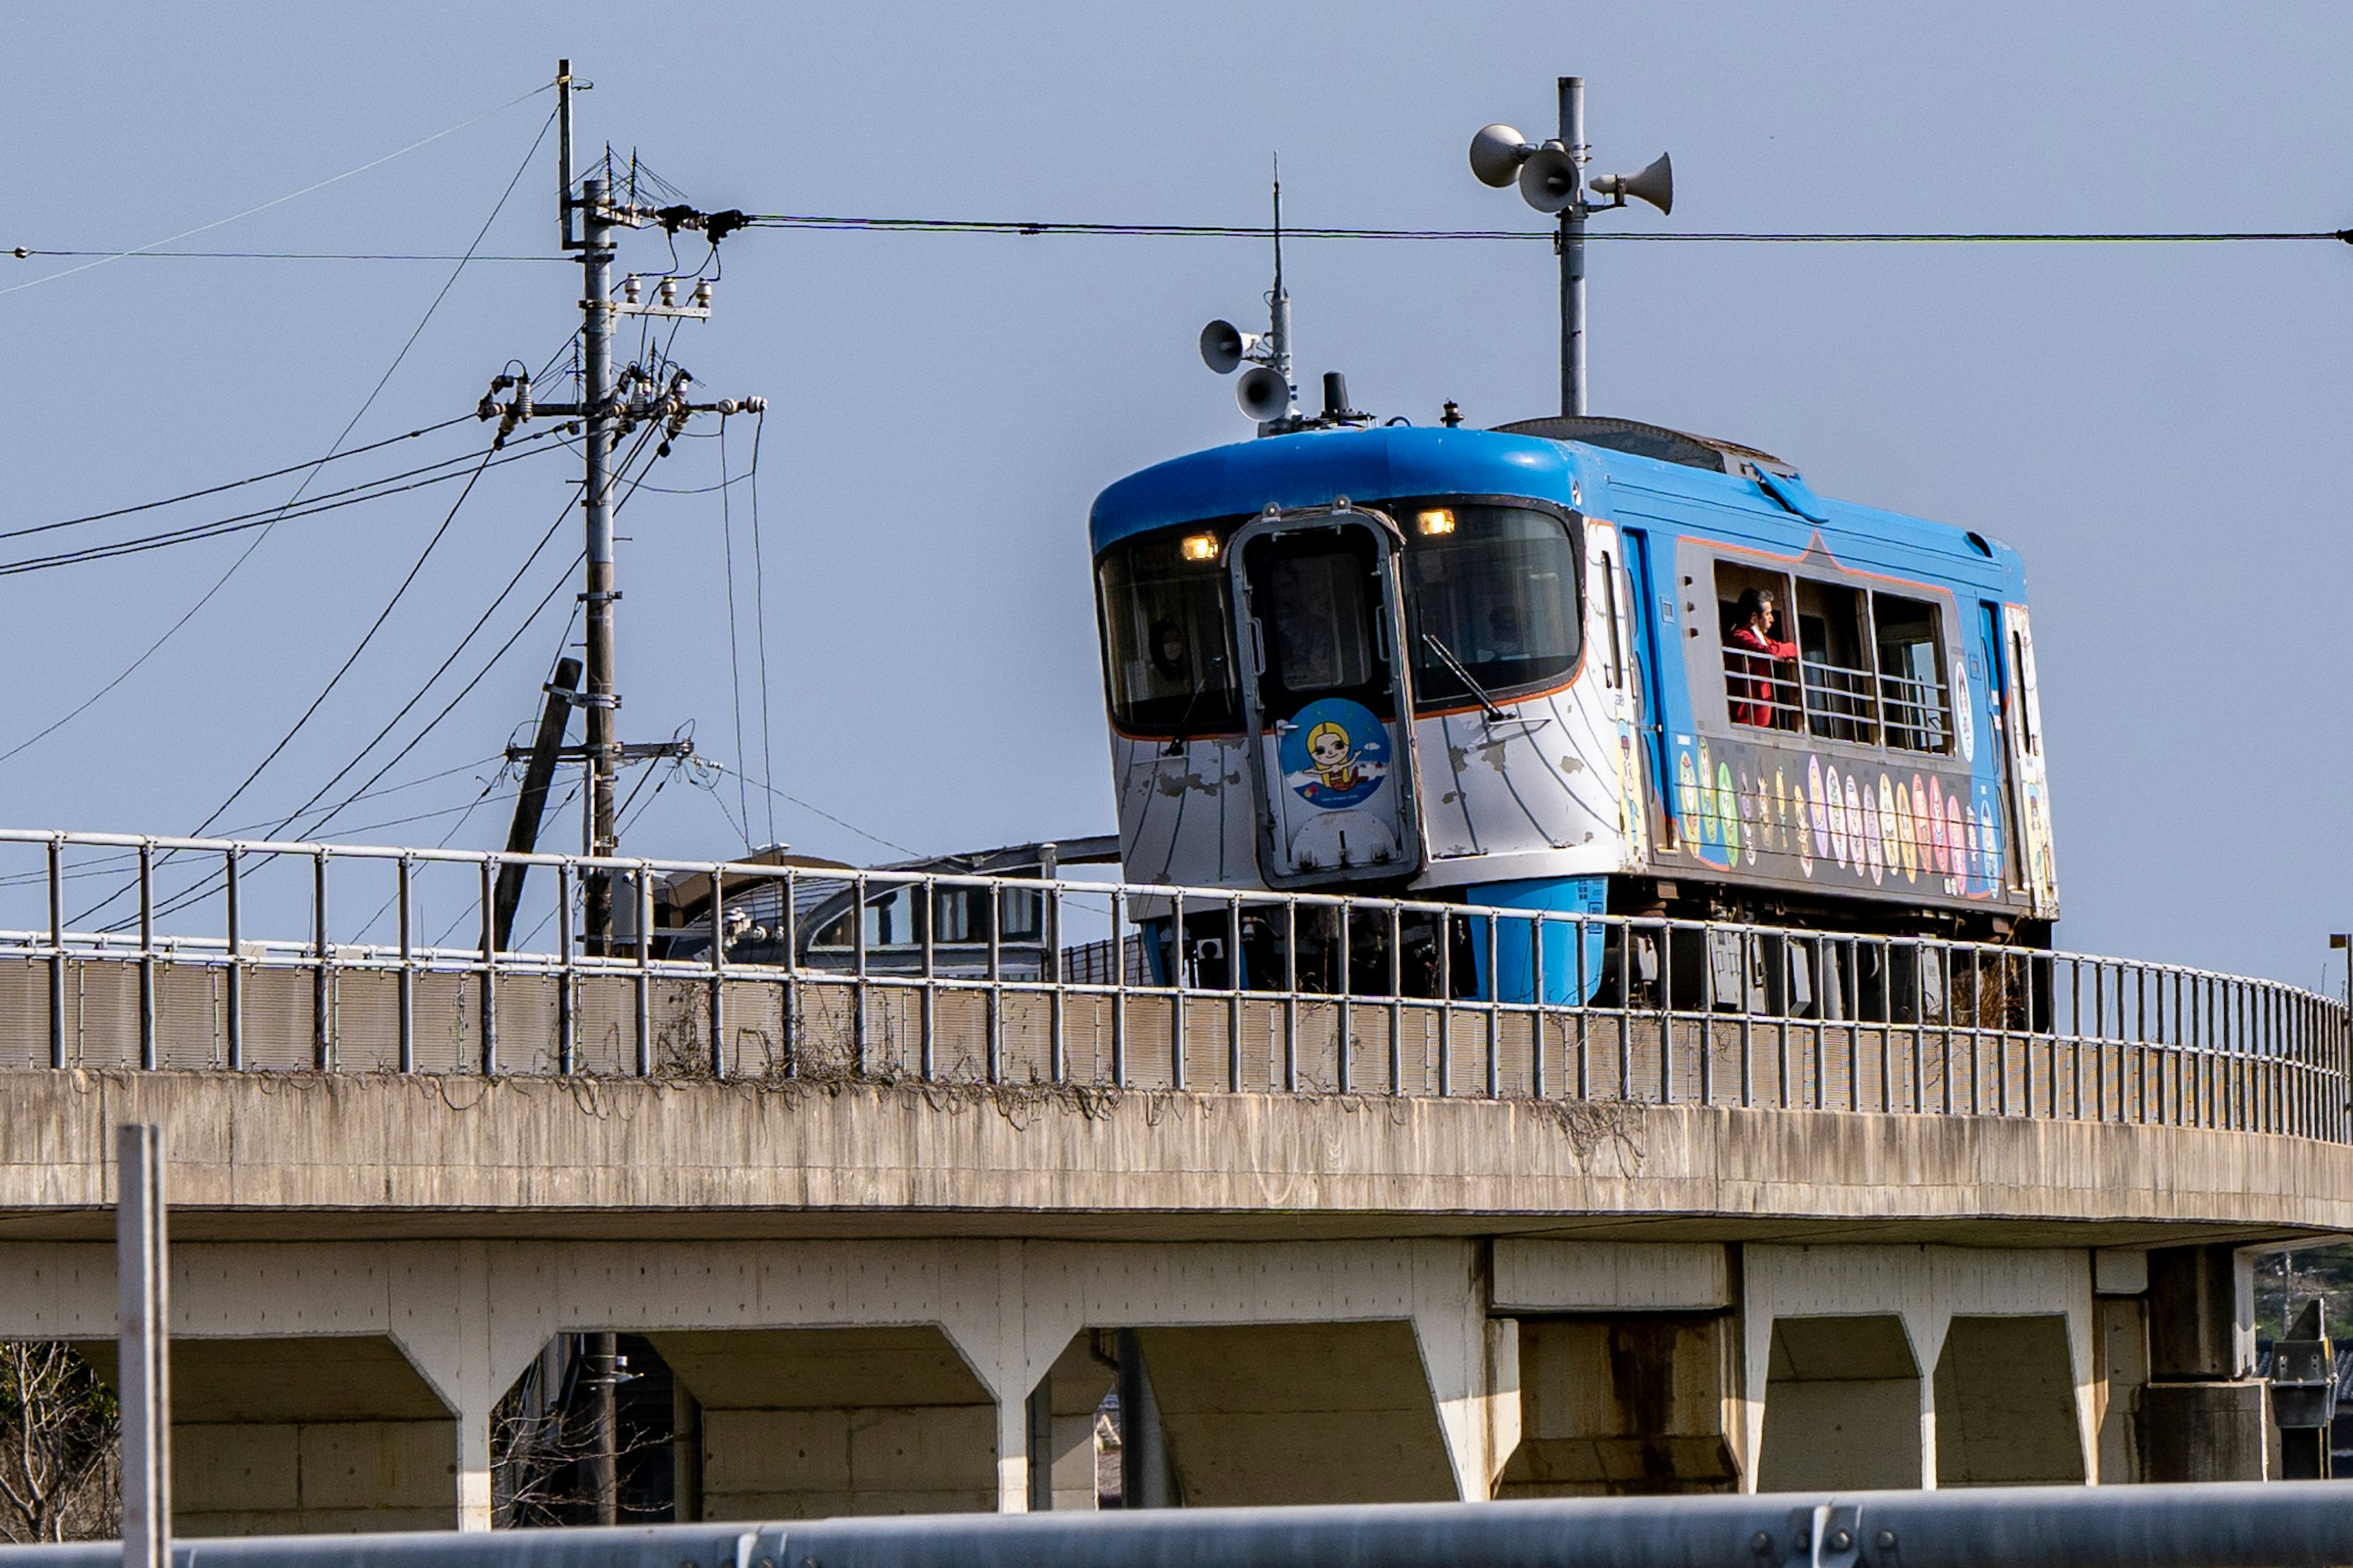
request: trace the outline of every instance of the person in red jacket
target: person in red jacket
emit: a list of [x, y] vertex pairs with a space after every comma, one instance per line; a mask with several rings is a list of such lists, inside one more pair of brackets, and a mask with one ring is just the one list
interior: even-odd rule
[[1733, 722], [1758, 727], [1796, 729], [1795, 681], [1783, 677], [1775, 665], [1799, 658], [1796, 645], [1775, 639], [1778, 618], [1773, 595], [1752, 587], [1742, 593], [1735, 612], [1735, 624], [1726, 636], [1727, 689]]

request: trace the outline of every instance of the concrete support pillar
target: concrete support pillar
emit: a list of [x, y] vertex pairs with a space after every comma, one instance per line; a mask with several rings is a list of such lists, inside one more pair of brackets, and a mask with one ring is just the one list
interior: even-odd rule
[[1720, 1492], [1736, 1489], [1739, 1478], [1725, 1425], [1728, 1391], [1737, 1373], [1737, 1326], [1729, 1315], [1690, 1316], [1656, 1313], [1635, 1317], [1528, 1319], [1517, 1323], [1523, 1435], [1498, 1483], [1499, 1497], [1618, 1496]]
[[2149, 1383], [2142, 1392], [2137, 1436], [2144, 1478], [2152, 1481], [2259, 1480], [2266, 1476], [2270, 1427], [2264, 1384], [2253, 1379], [2253, 1262], [2224, 1244], [2154, 1249], [2147, 1254]]
[[470, 1240], [438, 1247], [404, 1248], [390, 1272], [386, 1311], [394, 1338], [450, 1409], [455, 1423], [453, 1470], [456, 1529], [486, 1531], [491, 1527], [492, 1415], [498, 1402], [543, 1342], [524, 1325], [519, 1333], [498, 1321], [487, 1242]]
[[1091, 1511], [1098, 1506], [1096, 1420], [1117, 1370], [1115, 1361], [1092, 1331], [1077, 1334], [1029, 1396], [1029, 1454], [1030, 1475], [1029, 1507], [1033, 1510]]

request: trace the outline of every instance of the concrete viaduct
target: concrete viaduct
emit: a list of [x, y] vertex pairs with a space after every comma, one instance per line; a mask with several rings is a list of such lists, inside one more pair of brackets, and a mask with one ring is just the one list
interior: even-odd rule
[[[1095, 1506], [1093, 1418], [1123, 1353], [1140, 1363], [1176, 1498], [1186, 1505], [2256, 1478], [2276, 1452], [2253, 1360], [2250, 1248], [2353, 1231], [2353, 1037], [2343, 1005], [2289, 987], [2173, 967], [1951, 942], [1016, 879], [539, 858], [560, 896], [601, 875], [640, 918], [613, 952], [522, 952], [417, 946], [410, 919], [432, 874], [456, 879], [433, 909], [489, 908], [499, 856], [5, 833], [36, 868], [1, 880], [0, 958], [0, 1338], [73, 1342], [111, 1373], [113, 1128], [160, 1122], [170, 1154], [175, 1526], [184, 1535], [491, 1525], [494, 1409], [557, 1334], [648, 1336], [694, 1411], [675, 1458], [681, 1518]], [[1156, 910], [1241, 943], [1251, 929], [1340, 955], [1323, 981], [1297, 960], [1245, 985], [1190, 960], [1149, 979], [1131, 931]], [[1530, 994], [1479, 999], [1442, 967], [1456, 944], [1532, 953]], [[686, 875], [704, 889], [703, 952], [654, 945], [653, 886]], [[304, 938], [260, 942], [241, 876], [293, 870]], [[68, 886], [87, 874], [137, 889], [122, 931], [69, 931]], [[1393, 956], [1413, 921], [1445, 932], [1419, 984]], [[707, 932], [742, 929], [793, 960], [739, 964]], [[1387, 929], [1388, 976], [1349, 965], [1351, 935]], [[1107, 905], [1117, 942], [1072, 943], [1083, 914]], [[1636, 983], [1606, 994], [1582, 957]], [[398, 942], [362, 942], [396, 909]]]
[[702, 1405], [700, 1508], [707, 1518], [1093, 1505], [1092, 1413], [1110, 1383], [1100, 1331], [1138, 1330], [1183, 1497], [1193, 1503], [1467, 1498], [1586, 1492], [2126, 1480], [2153, 1473], [2143, 1428], [2221, 1431], [2253, 1412], [2248, 1287], [2234, 1247], [2353, 1228], [2353, 1148], [2307, 1139], [2176, 1127], [1673, 1106], [889, 1086], [39, 1070], [8, 1073], [0, 1151], [0, 1336], [83, 1342], [103, 1362], [113, 1326], [111, 1128], [145, 1119], [170, 1130], [178, 1526], [187, 1534], [488, 1525], [491, 1405], [556, 1332], [613, 1329], [649, 1334]]

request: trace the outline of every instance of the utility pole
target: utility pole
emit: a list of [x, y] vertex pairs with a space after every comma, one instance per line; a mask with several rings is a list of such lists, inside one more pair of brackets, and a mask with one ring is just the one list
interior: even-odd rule
[[[1632, 195], [1669, 214], [1672, 199], [1672, 163], [1664, 154], [1638, 173], [1585, 177], [1591, 153], [1585, 137], [1584, 81], [1581, 77], [1556, 78], [1559, 136], [1540, 145], [1529, 143], [1510, 124], [1491, 123], [1474, 135], [1470, 151], [1472, 171], [1482, 183], [1498, 188], [1516, 184], [1529, 206], [1558, 217], [1556, 247], [1560, 265], [1560, 383], [1563, 416], [1580, 417], [1588, 412], [1586, 321], [1586, 244], [1588, 221], [1592, 213], [1622, 208]], [[1610, 198], [1596, 205], [1594, 196]]]
[[[690, 755], [691, 744], [681, 741], [628, 746], [618, 741], [615, 607], [620, 599], [614, 547], [613, 453], [627, 436], [644, 425], [661, 426], [660, 457], [695, 413], [762, 413], [765, 402], [757, 396], [694, 403], [686, 396], [690, 377], [680, 369], [662, 385], [641, 365], [616, 377], [611, 338], [618, 316], [708, 320], [713, 289], [709, 279], [695, 279], [690, 300], [679, 301], [675, 276], [657, 277], [653, 299], [644, 299], [638, 277], [625, 279], [620, 300], [613, 298], [612, 275], [617, 229], [658, 225], [674, 237], [680, 229], [701, 230], [713, 247], [749, 220], [738, 210], [705, 213], [681, 205], [656, 209], [636, 205], [634, 188], [625, 200], [611, 188], [608, 165], [575, 186], [573, 96], [594, 84], [576, 79], [566, 58], [558, 63], [559, 216], [562, 249], [578, 254], [582, 268], [582, 373], [577, 401], [536, 402], [528, 374], [499, 375], [477, 407], [478, 417], [501, 421], [494, 447], [534, 416], [575, 419], [584, 438], [585, 584], [585, 690], [569, 700], [586, 711], [584, 744], [557, 749], [556, 759], [582, 763], [586, 848], [592, 858], [610, 858], [619, 854], [616, 786], [622, 762]], [[582, 945], [590, 954], [611, 952], [615, 924], [612, 873], [591, 869], [582, 877]], [[501, 879], [498, 900], [510, 912], [522, 895], [522, 867]]]
[[1559, 139], [1570, 160], [1577, 196], [1560, 211], [1556, 243], [1560, 262], [1561, 394], [1563, 416], [1582, 416], [1588, 411], [1587, 370], [1585, 244], [1588, 208], [1583, 197], [1582, 170], [1590, 158], [1584, 129], [1584, 79], [1580, 77], [1557, 78]]

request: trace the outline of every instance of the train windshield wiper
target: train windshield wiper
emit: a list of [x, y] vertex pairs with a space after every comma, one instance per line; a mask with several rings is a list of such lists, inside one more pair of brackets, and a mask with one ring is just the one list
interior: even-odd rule
[[1472, 677], [1468, 668], [1435, 634], [1424, 632], [1423, 641], [1446, 667], [1478, 700], [1490, 722], [1508, 721], [1514, 716], [1505, 713], [1482, 685]]

